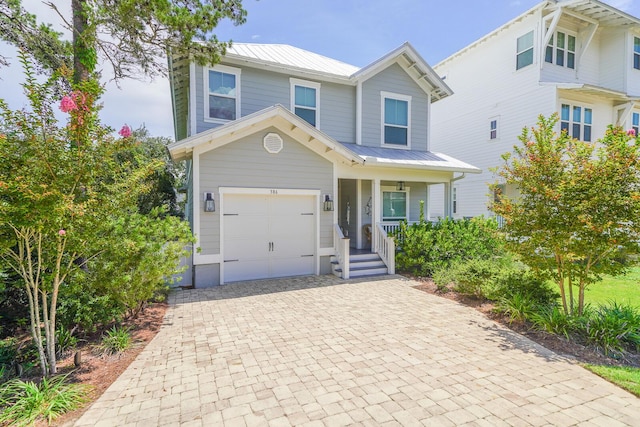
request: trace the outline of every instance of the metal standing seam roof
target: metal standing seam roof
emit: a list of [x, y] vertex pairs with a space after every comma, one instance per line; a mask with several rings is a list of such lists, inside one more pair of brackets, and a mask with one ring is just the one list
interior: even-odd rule
[[301, 49], [293, 46], [281, 44], [263, 44], [241, 43], [233, 43], [231, 47], [227, 51], [226, 58], [250, 59], [267, 64], [271, 64], [325, 73], [348, 78], [361, 68], [334, 59]]
[[360, 157], [367, 162], [379, 165], [401, 167], [418, 167], [457, 171], [462, 172], [481, 173], [480, 169], [467, 163], [441, 153], [425, 151], [419, 151], [377, 147], [364, 146], [350, 143], [340, 143], [346, 148]]

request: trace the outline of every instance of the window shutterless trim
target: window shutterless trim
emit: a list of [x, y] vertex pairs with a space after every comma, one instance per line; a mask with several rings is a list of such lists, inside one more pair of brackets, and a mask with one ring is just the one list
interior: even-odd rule
[[[383, 147], [401, 149], [411, 149], [411, 102], [412, 98], [411, 96], [383, 91], [380, 92], [381, 98], [381, 146]], [[388, 99], [407, 102], [407, 126], [392, 124], [386, 124], [385, 119], [385, 100]], [[385, 143], [385, 128], [386, 126], [398, 128], [407, 129], [407, 141], [406, 145], [396, 144], [389, 144]]]
[[[296, 108], [311, 110], [315, 112], [315, 127], [320, 129], [320, 93], [321, 83], [299, 79], [294, 78], [290, 78], [290, 110], [295, 114]], [[295, 100], [295, 86], [307, 88], [311, 88], [315, 90], [315, 102], [316, 106], [312, 107], [300, 105], [301, 106], [296, 105]]]
[[[535, 56], [534, 55], [534, 43], [535, 39], [533, 29], [531, 31], [517, 38], [516, 43], [516, 70], [519, 70], [533, 64]], [[520, 48], [520, 41], [529, 36], [531, 39], [530, 44], [525, 45], [521, 51]]]
[[[211, 95], [235, 99], [235, 115], [238, 120], [241, 116], [241, 69], [239, 68], [222, 65], [216, 65], [213, 67], [203, 67], [203, 79], [204, 101], [203, 121], [209, 123], [228, 123], [230, 120], [212, 117], [209, 116], [209, 99]], [[213, 94], [210, 92], [209, 79], [209, 71], [212, 71], [235, 75], [235, 97], [220, 95], [222, 94]]]

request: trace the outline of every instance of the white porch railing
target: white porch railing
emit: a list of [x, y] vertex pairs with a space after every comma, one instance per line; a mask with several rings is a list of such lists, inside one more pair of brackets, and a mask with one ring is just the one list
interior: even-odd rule
[[387, 266], [388, 274], [395, 274], [395, 243], [393, 238], [389, 236], [382, 223], [378, 223], [375, 235], [375, 250], [378, 254], [386, 266]]
[[[398, 221], [396, 222], [384, 222], [379, 224], [382, 228], [384, 231], [386, 235], [391, 234], [395, 234], [400, 228], [400, 222]], [[408, 220], [407, 225], [411, 225], [419, 222], [417, 221], [409, 221]]]
[[350, 238], [345, 238], [340, 226], [338, 224], [334, 224], [334, 248], [336, 256], [339, 266], [342, 271], [342, 279], [349, 279], [350, 263], [349, 255], [350, 255]]

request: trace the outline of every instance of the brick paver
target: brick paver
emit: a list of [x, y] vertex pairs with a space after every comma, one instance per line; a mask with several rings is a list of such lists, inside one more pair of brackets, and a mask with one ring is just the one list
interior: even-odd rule
[[396, 275], [377, 279], [344, 281], [331, 275], [238, 283], [210, 289], [176, 291], [170, 295], [170, 307], [161, 331], [121, 376], [74, 425], [78, 426], [223, 425], [235, 426], [434, 425], [608, 425], [640, 425], [640, 400], [594, 375], [574, 363], [489, 320], [474, 310], [411, 288], [416, 283]]

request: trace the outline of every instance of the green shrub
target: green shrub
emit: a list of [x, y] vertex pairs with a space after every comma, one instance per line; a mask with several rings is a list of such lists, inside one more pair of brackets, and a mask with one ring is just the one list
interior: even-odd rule
[[531, 318], [531, 317], [539, 307], [538, 303], [528, 295], [523, 293], [515, 293], [508, 295], [506, 295], [499, 300], [496, 305], [494, 310], [507, 316], [510, 323], [515, 321], [519, 322], [523, 322]]
[[114, 354], [123, 352], [132, 346], [132, 342], [131, 334], [128, 329], [114, 326], [103, 335], [101, 344], [100, 345], [101, 350], [106, 354]]
[[61, 324], [56, 331], [55, 336], [56, 345], [56, 349], [58, 357], [62, 357], [68, 352], [74, 349], [78, 342], [77, 338], [73, 336], [73, 332], [66, 328]]
[[486, 299], [486, 288], [500, 273], [502, 267], [499, 261], [495, 260], [481, 259], [471, 259], [458, 264], [452, 268], [455, 275], [455, 283], [454, 290], [459, 293], [472, 296], [481, 299]]
[[0, 425], [25, 426], [33, 424], [40, 418], [46, 419], [49, 423], [60, 415], [77, 408], [87, 400], [87, 387], [82, 385], [66, 383], [67, 376], [59, 376], [51, 379], [43, 378], [39, 384], [29, 381], [23, 381], [19, 379], [14, 379], [0, 386]]
[[435, 271], [450, 267], [456, 263], [471, 259], [488, 259], [505, 254], [502, 241], [497, 232], [497, 222], [493, 219], [487, 219], [481, 217], [468, 220], [457, 220], [446, 218], [434, 223], [422, 221], [408, 226], [403, 223], [395, 238], [399, 241], [396, 265], [399, 270], [419, 275], [432, 277]]
[[503, 263], [503, 267], [487, 289], [487, 297], [493, 300], [510, 299], [517, 295], [524, 296], [538, 305], [545, 306], [550, 304], [557, 300], [559, 296], [549, 284], [548, 282], [538, 277], [524, 265], [520, 263]]
[[538, 308], [535, 312], [531, 313], [528, 319], [531, 321], [535, 329], [558, 335], [562, 335], [566, 338], [569, 339], [572, 333], [580, 328], [579, 326], [583, 319], [565, 314], [562, 308], [555, 304], [551, 304], [546, 306], [538, 306]]
[[586, 316], [587, 320], [584, 322], [580, 331], [584, 336], [587, 343], [593, 345], [602, 350], [606, 355], [619, 356], [629, 350], [636, 351], [640, 348], [640, 311], [631, 306], [625, 305], [621, 305], [615, 302], [610, 303], [599, 307], [598, 309]]

